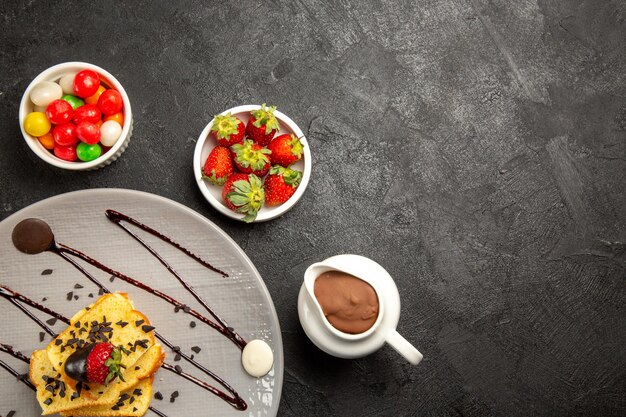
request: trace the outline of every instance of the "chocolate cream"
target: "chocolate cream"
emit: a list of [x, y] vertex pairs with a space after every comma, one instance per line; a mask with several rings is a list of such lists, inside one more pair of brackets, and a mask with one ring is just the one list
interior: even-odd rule
[[378, 316], [379, 304], [377, 295], [373, 287], [366, 282], [352, 275], [338, 271], [328, 271], [317, 277], [314, 286], [314, 293], [327, 319], [333, 327], [345, 333], [354, 334], [363, 333], [373, 326]]

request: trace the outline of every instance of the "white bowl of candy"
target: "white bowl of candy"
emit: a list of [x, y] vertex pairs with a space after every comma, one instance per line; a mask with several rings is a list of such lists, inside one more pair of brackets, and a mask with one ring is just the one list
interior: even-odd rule
[[292, 119], [274, 107], [264, 105], [243, 105], [226, 110], [213, 118], [201, 133], [195, 148], [193, 166], [196, 182], [205, 199], [221, 213], [231, 218], [246, 222], [263, 222], [277, 218], [292, 208], [305, 193], [311, 174], [311, 152], [303, 132]]
[[24, 139], [36, 155], [53, 166], [70, 170], [92, 170], [107, 166], [118, 158], [128, 146], [132, 132], [132, 113], [129, 99], [123, 87], [115, 77], [105, 70], [95, 65], [79, 62], [69, 62], [56, 65], [42, 72], [30, 83], [21, 100], [19, 111], [19, 122]]

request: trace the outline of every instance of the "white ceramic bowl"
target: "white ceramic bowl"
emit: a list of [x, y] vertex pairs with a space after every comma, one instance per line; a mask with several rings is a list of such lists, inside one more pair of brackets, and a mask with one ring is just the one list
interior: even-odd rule
[[[132, 113], [129, 98], [122, 85], [115, 77], [105, 70], [95, 65], [81, 62], [69, 62], [59, 64], [49, 68], [38, 75], [30, 84], [25, 91], [19, 107], [19, 123], [25, 141], [35, 154], [48, 163], [56, 167], [71, 170], [95, 170], [108, 165], [119, 158], [128, 146], [132, 132]], [[51, 81], [56, 82], [63, 76], [68, 73], [81, 71], [87, 68], [98, 73], [103, 83], [119, 92], [123, 98], [124, 108], [124, 124], [121, 135], [113, 147], [93, 161], [85, 162], [78, 161], [74, 162], [65, 161], [57, 157], [43, 146], [36, 137], [30, 135], [24, 129], [24, 119], [33, 110], [34, 106], [30, 99], [30, 94], [33, 88], [41, 81]]]
[[[281, 205], [272, 207], [262, 206], [254, 222], [261, 222], [271, 220], [280, 216], [292, 208], [302, 196], [308, 184], [311, 173], [311, 154], [309, 146], [302, 131], [292, 119], [279, 111], [273, 112], [281, 126], [275, 137], [284, 134], [293, 134], [300, 138], [304, 149], [303, 158], [291, 167], [304, 173], [302, 180], [293, 196], [286, 202]], [[195, 148], [193, 165], [194, 173], [198, 187], [208, 202], [221, 213], [233, 219], [242, 220], [244, 215], [231, 210], [222, 202], [222, 187], [211, 184], [202, 178], [202, 169], [207, 158], [212, 149], [217, 145], [214, 135], [209, 133], [214, 120], [210, 121], [200, 135]], [[243, 105], [226, 110], [220, 114], [229, 112], [247, 124], [251, 110], [261, 109], [261, 105]]]

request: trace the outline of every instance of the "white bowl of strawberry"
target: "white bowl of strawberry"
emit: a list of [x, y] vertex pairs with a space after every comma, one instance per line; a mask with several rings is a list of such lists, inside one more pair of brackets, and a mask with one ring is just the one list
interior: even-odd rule
[[209, 203], [224, 215], [245, 222], [261, 222], [277, 218], [293, 207], [302, 196], [308, 184], [311, 173], [311, 153], [307, 142], [302, 131], [289, 117], [272, 107], [264, 105], [244, 105], [227, 110], [214, 117], [201, 134], [196, 145], [194, 156], [194, 172], [198, 186]]

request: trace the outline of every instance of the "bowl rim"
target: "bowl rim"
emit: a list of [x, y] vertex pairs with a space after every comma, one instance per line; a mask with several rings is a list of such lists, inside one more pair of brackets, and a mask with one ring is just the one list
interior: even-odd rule
[[[120, 149], [128, 139], [132, 121], [132, 112], [129, 98], [121, 83], [110, 73], [104, 69], [96, 65], [84, 62], [74, 61], [57, 64], [48, 68], [42, 72], [30, 82], [23, 95], [20, 103], [19, 112], [19, 123], [22, 134], [27, 144], [30, 148], [39, 158], [56, 167], [69, 170], [86, 170], [96, 168], [111, 158], [117, 157]], [[56, 73], [63, 71], [70, 72], [82, 69], [89, 69], [97, 72], [107, 80], [121, 95], [124, 103], [124, 123], [120, 137], [114, 145], [106, 153], [91, 161], [86, 162], [78, 161], [71, 162], [62, 160], [43, 147], [37, 138], [27, 133], [24, 128], [24, 120], [28, 113], [26, 107], [30, 100], [30, 94], [32, 90], [39, 82], [56, 80]]]
[[[293, 207], [300, 199], [304, 193], [308, 185], [312, 169], [311, 151], [307, 140], [299, 126], [289, 117], [276, 109], [274, 112], [276, 118], [300, 139], [303, 145], [304, 150], [303, 161], [304, 167], [302, 180], [293, 196], [286, 202], [279, 206], [275, 207], [270, 212], [260, 210], [255, 220], [250, 223], [256, 223], [268, 221], [281, 216]], [[194, 152], [193, 161], [193, 167], [196, 183], [204, 197], [211, 205], [221, 213], [226, 216], [243, 222], [244, 215], [233, 211], [224, 205], [221, 200], [216, 199], [209, 190], [209, 185], [202, 177], [202, 171], [203, 161], [201, 160], [203, 147], [205, 143], [209, 138], [214, 119], [213, 117], [201, 133], [197, 141]], [[233, 107], [218, 114], [223, 115], [229, 112], [234, 115], [260, 109], [262, 105], [252, 104]]]

